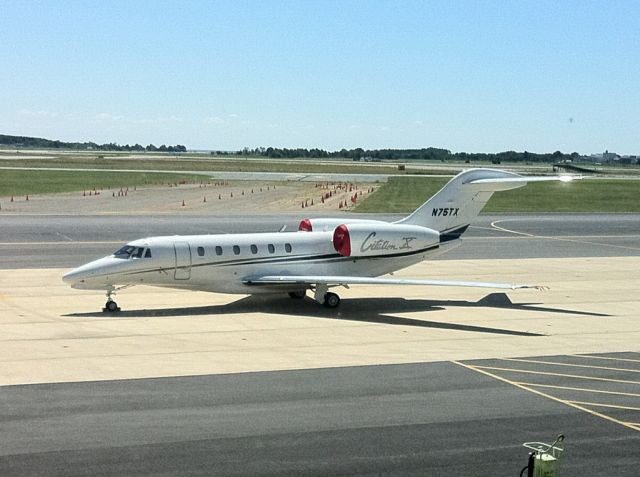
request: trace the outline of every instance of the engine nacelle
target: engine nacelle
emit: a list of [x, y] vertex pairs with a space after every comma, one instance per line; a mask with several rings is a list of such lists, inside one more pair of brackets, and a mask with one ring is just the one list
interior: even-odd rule
[[365, 219], [350, 219], [346, 220], [344, 218], [316, 218], [312, 219], [308, 218], [304, 219], [300, 222], [298, 230], [307, 232], [314, 231], [326, 232], [327, 231], [333, 231], [338, 226], [346, 223], [349, 224], [388, 224], [388, 222]]
[[342, 223], [335, 228], [333, 236], [333, 244], [336, 251], [343, 256], [361, 257], [372, 256], [399, 255], [417, 252], [438, 244], [440, 240], [440, 235], [437, 231], [424, 227], [412, 225], [398, 225], [386, 223], [376, 223], [346, 224]]

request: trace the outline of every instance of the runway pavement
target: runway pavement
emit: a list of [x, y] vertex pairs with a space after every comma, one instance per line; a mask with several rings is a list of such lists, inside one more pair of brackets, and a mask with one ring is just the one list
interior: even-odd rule
[[[106, 215], [76, 216], [38, 215], [30, 216], [0, 216], [0, 269], [29, 268], [75, 267], [92, 259], [109, 254], [125, 242], [144, 237], [161, 235], [272, 232], [286, 225], [288, 231], [296, 230], [305, 213], [281, 215], [245, 215], [241, 216], [223, 215], [205, 216], [195, 215], [117, 216]], [[542, 215], [518, 215], [480, 216], [464, 236], [462, 246], [439, 258], [448, 260], [483, 258], [544, 258], [606, 256], [636, 256], [640, 254], [640, 214], [546, 214]], [[400, 219], [401, 215], [375, 214], [335, 214], [331, 216], [367, 217], [390, 221]]]
[[0, 297], [0, 475], [174, 474], [219, 475], [518, 475], [526, 460], [525, 441], [551, 441], [559, 432], [567, 435], [563, 476], [602, 475], [636, 476], [640, 465], [640, 215], [481, 216], [462, 246], [439, 260], [418, 265], [399, 274], [421, 278], [463, 278], [498, 281], [538, 281], [552, 287], [547, 293], [525, 290], [507, 294], [451, 289], [357, 287], [340, 293], [344, 300], [339, 311], [324, 310], [311, 300], [266, 299], [144, 288], [123, 292], [119, 300], [126, 310], [117, 317], [99, 313], [102, 294], [69, 289], [59, 279], [63, 270], [112, 251], [122, 242], [147, 235], [277, 230], [283, 222], [295, 228], [300, 216], [200, 217], [66, 217], [44, 216], [0, 217], [0, 263], [2, 286]]

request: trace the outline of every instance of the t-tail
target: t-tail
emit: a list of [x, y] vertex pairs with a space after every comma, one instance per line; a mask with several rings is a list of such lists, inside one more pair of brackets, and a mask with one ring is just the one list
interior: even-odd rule
[[407, 217], [394, 223], [398, 224], [415, 225], [429, 228], [440, 232], [441, 243], [459, 238], [478, 215], [489, 200], [494, 192], [513, 189], [524, 186], [529, 182], [555, 180], [568, 181], [573, 177], [542, 176], [528, 177], [505, 171], [492, 169], [472, 169], [461, 172], [448, 182], [443, 188]]

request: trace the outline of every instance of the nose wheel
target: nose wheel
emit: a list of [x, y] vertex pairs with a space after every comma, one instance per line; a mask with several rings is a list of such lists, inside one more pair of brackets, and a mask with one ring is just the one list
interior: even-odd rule
[[110, 299], [106, 302], [105, 306], [102, 311], [104, 312], [113, 313], [121, 311], [121, 309], [117, 304], [115, 301]]
[[103, 309], [101, 310], [104, 312], [113, 313], [121, 311], [121, 309], [113, 299], [112, 297], [115, 291], [115, 290], [111, 289], [107, 291], [107, 301]]

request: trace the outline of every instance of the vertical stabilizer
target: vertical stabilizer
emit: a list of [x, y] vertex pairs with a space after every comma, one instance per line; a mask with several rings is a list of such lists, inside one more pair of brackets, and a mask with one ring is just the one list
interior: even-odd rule
[[449, 181], [444, 187], [410, 215], [396, 223], [423, 226], [438, 231], [442, 234], [460, 235], [481, 211], [494, 192], [517, 188], [527, 184], [527, 178], [514, 173], [491, 169], [470, 169], [462, 172]]

